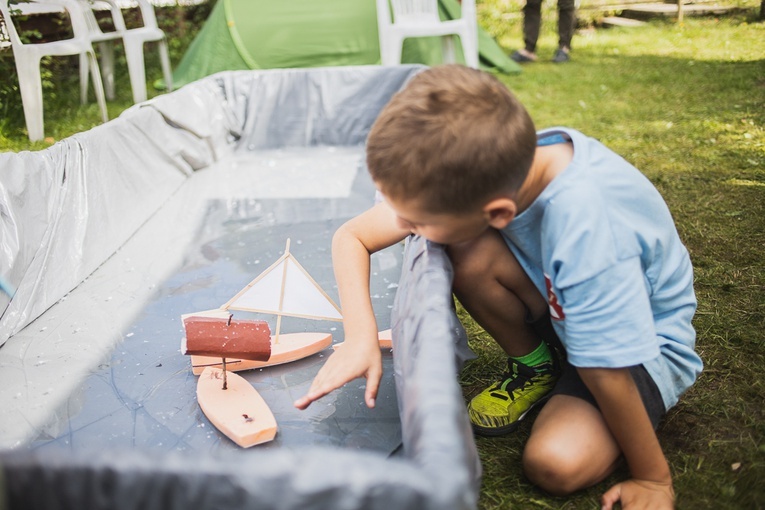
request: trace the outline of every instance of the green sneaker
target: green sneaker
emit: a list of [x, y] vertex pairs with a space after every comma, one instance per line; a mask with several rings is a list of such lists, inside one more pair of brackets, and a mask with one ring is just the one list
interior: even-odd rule
[[530, 367], [509, 357], [508, 362], [509, 372], [503, 375], [503, 380], [494, 384], [472, 399], [468, 406], [468, 414], [475, 433], [486, 436], [498, 436], [506, 434], [514, 430], [531, 409], [545, 402], [549, 393], [553, 388], [560, 375], [557, 365], [554, 361], [543, 363], [534, 367]]

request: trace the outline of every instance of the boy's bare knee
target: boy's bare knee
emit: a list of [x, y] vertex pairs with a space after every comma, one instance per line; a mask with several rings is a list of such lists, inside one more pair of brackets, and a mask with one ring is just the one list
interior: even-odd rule
[[524, 451], [523, 458], [524, 472], [531, 482], [547, 492], [557, 496], [565, 496], [583, 488], [581, 477], [581, 466], [577, 459], [565, 454], [565, 450], [558, 449], [551, 445], [537, 445], [529, 444]]
[[455, 291], [459, 294], [463, 291], [468, 292], [474, 290], [478, 284], [487, 277], [487, 271], [488, 267], [479, 264], [473, 261], [465, 261], [454, 265], [453, 286]]
[[491, 265], [491, 260], [474, 253], [467, 253], [465, 249], [462, 252], [450, 251], [450, 257], [453, 268], [453, 286], [456, 292], [462, 291], [467, 292], [474, 292], [477, 286], [487, 283], [489, 278], [494, 276], [490, 273]]

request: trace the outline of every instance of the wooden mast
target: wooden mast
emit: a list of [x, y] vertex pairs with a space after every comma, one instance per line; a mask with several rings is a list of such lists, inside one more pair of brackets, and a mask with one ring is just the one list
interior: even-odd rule
[[274, 339], [274, 344], [278, 344], [279, 340], [280, 329], [282, 316], [281, 313], [283, 309], [288, 263], [289, 257], [290, 239], [287, 238], [285, 252], [283, 257], [285, 262], [282, 273], [281, 286], [279, 297], [279, 301], [276, 328]]

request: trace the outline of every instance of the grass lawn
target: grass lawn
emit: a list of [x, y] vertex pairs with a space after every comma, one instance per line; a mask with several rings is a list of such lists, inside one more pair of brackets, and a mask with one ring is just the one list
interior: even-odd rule
[[[765, 235], [765, 23], [756, 21], [755, 9], [718, 19], [687, 17], [683, 25], [658, 20], [640, 28], [583, 30], [574, 37], [572, 61], [562, 66], [543, 61], [525, 66], [522, 75], [500, 77], [528, 107], [539, 128], [560, 125], [576, 128], [604, 142], [642, 170], [654, 182], [667, 201], [694, 262], [698, 308], [695, 323], [698, 334], [697, 347], [706, 367], [697, 383], [668, 414], [657, 432], [673, 472], [679, 508], [751, 509], [765, 508], [765, 376], [765, 264], [763, 258]], [[610, 485], [629, 476], [623, 467], [602, 484], [569, 498], [553, 498], [528, 484], [520, 470], [520, 457], [531, 426], [528, 419], [512, 437], [477, 440], [485, 471], [479, 507], [483, 509], [532, 508], [599, 509], [599, 497]], [[0, 151], [40, 150], [54, 141], [98, 124], [96, 105], [79, 106], [75, 69], [71, 76], [49, 82], [45, 108], [47, 142], [30, 143], [25, 136], [20, 107], [0, 104]], [[462, 315], [478, 358], [467, 366], [461, 378], [468, 399], [505, 370], [505, 360], [498, 348], [467, 316]], [[479, 5], [481, 23], [508, 52], [521, 44], [521, 23], [514, 0], [483, 0]], [[556, 45], [555, 16], [547, 9], [538, 51], [543, 60], [550, 57]], [[118, 84], [118, 100], [108, 103], [111, 118], [130, 106], [130, 89], [124, 79]], [[13, 86], [14, 76], [0, 76], [0, 89]], [[159, 65], [149, 59], [153, 79], [159, 77]]]

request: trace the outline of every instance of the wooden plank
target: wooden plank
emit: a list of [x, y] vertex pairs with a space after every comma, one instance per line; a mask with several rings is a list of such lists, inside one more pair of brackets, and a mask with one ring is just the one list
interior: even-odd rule
[[[637, 18], [641, 19], [660, 16], [667, 17], [674, 17], [678, 15], [678, 5], [675, 3], [645, 3], [643, 4], [633, 4], [623, 8], [620, 16], [630, 18]], [[687, 16], [717, 14], [723, 14], [737, 9], [732, 6], [723, 6], [716, 4], [684, 4], [682, 8], [683, 14]]]
[[[675, 14], [677, 11], [677, 3], [674, 1], [670, 3], [664, 2], [646, 2], [639, 0], [634, 2], [616, 2], [612, 4], [582, 5], [577, 9], [582, 11], [591, 10], [610, 12], [622, 11], [634, 8], [639, 11], [651, 12], [655, 12], [663, 14]], [[707, 3], [684, 3], [683, 9], [703, 13], [707, 12], [712, 14], [729, 12], [738, 9], [734, 6], [724, 6], [714, 3], [709, 2]]]
[[610, 16], [605, 17], [601, 20], [601, 24], [605, 26], [624, 27], [637, 27], [646, 25], [646, 23], [642, 21], [629, 18]]

